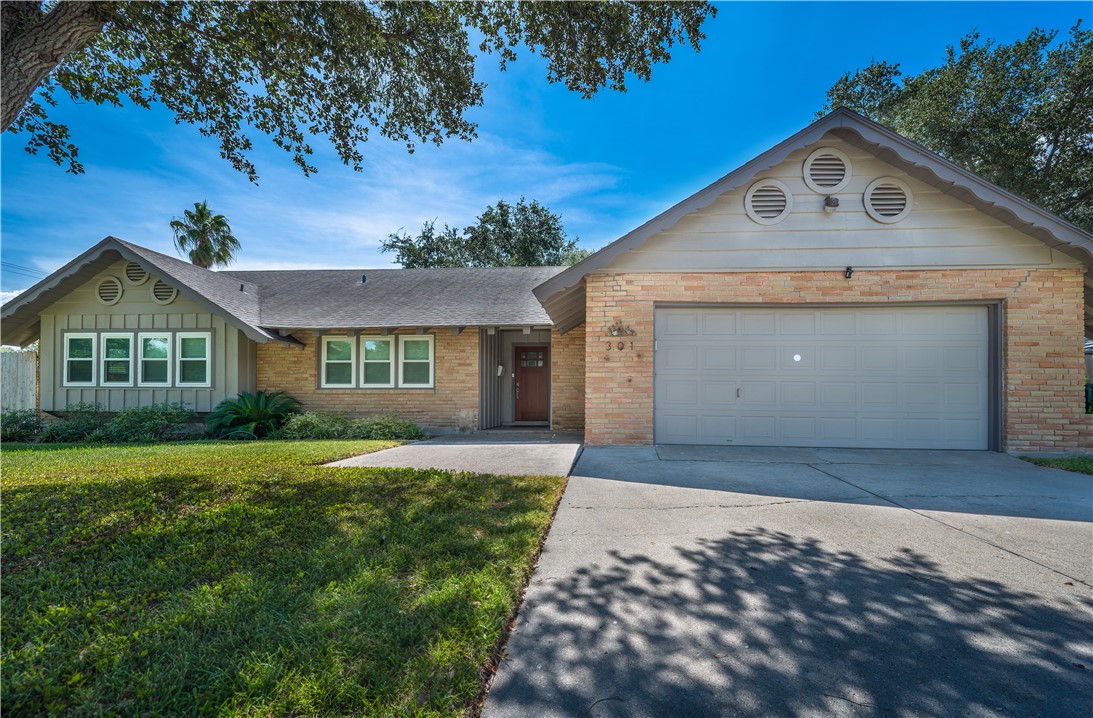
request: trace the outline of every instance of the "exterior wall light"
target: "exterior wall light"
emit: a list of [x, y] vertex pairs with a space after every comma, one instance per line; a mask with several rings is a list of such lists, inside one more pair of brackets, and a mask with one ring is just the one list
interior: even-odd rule
[[849, 266], [845, 268], [845, 278], [849, 279], [852, 278], [854, 270], [853, 267]]
[[824, 211], [827, 213], [834, 213], [839, 206], [839, 199], [831, 196], [827, 196], [824, 200]]

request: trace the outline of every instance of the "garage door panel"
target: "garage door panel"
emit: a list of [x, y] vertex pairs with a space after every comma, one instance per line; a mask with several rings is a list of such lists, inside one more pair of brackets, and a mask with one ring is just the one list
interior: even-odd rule
[[776, 314], [772, 311], [763, 311], [765, 312], [742, 313], [740, 317], [742, 329], [741, 334], [752, 336], [758, 335], [763, 336], [776, 334]]
[[736, 392], [737, 386], [735, 382], [715, 381], [706, 380], [701, 383], [700, 404], [704, 407], [728, 406], [735, 405], [737, 401]]
[[698, 380], [669, 380], [664, 382], [662, 395], [664, 404], [668, 405], [675, 404], [681, 404], [689, 407], [694, 405], [699, 401]]
[[737, 319], [735, 313], [706, 313], [702, 315], [702, 334], [707, 337], [726, 336], [732, 336], [737, 334]]
[[818, 349], [819, 361], [819, 368], [825, 371], [854, 371], [858, 365], [858, 348], [851, 346], [823, 346]]
[[737, 368], [736, 353], [736, 348], [732, 346], [715, 345], [702, 348], [702, 356], [701, 365], [703, 370], [731, 370]]
[[671, 346], [657, 350], [657, 362], [665, 372], [692, 371], [698, 368], [698, 346]]
[[815, 314], [807, 313], [799, 314], [783, 314], [781, 317], [781, 336], [793, 336], [797, 335], [806, 336], [811, 336], [815, 334], [816, 320]]
[[822, 309], [742, 309], [713, 307], [691, 310], [657, 309], [655, 320], [655, 439], [662, 443], [824, 446], [880, 448], [988, 448], [988, 321], [985, 307]]
[[863, 371], [871, 371], [890, 372], [898, 366], [898, 348], [894, 346], [869, 346], [860, 348], [861, 360], [861, 367]]

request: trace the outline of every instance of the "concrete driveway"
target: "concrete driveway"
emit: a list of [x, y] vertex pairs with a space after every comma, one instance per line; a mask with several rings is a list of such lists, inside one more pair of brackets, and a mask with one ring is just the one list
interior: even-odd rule
[[576, 716], [1089, 716], [1093, 704], [1093, 478], [1034, 466], [1011, 457], [990, 453], [886, 451], [592, 447], [586, 448], [574, 471], [484, 709], [483, 718]]
[[540, 431], [535, 432], [510, 430], [506, 431], [486, 431], [473, 434], [444, 436], [334, 462], [328, 466], [346, 466], [397, 467], [462, 471], [500, 475], [538, 475], [567, 476], [581, 450], [582, 438], [578, 435]]

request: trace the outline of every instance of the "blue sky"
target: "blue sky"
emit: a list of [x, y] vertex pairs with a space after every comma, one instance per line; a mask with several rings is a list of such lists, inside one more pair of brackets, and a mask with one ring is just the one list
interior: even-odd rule
[[365, 167], [359, 174], [343, 166], [322, 139], [315, 141], [318, 174], [306, 179], [283, 151], [256, 135], [253, 157], [262, 179], [255, 186], [219, 157], [215, 140], [201, 137], [191, 125], [175, 125], [168, 111], [66, 104], [54, 116], [69, 124], [87, 173], [69, 176], [43, 156], [27, 155], [24, 137], [5, 133], [0, 141], [0, 252], [5, 263], [32, 270], [0, 272], [0, 297], [5, 300], [109, 234], [168, 253], [174, 253], [168, 221], [196, 201], [207, 199], [211, 208], [228, 216], [242, 247], [237, 268], [373, 267], [391, 265], [392, 257], [377, 250], [382, 239], [393, 230], [415, 230], [427, 219], [462, 227], [497, 199], [535, 198], [561, 214], [568, 233], [590, 249], [601, 247], [808, 124], [822, 105], [825, 91], [842, 73], [865, 66], [874, 58], [898, 62], [909, 74], [942, 62], [945, 47], [973, 29], [1004, 43], [1025, 37], [1034, 26], [1067, 31], [1079, 17], [1089, 23], [1090, 3], [996, 2], [954, 3], [720, 3], [718, 16], [704, 25], [707, 36], [700, 53], [678, 48], [671, 63], [655, 68], [651, 83], [634, 82], [627, 94], [604, 92], [590, 101], [546, 82], [542, 63], [526, 52], [503, 74], [491, 57], [480, 59], [477, 73], [487, 84], [484, 106], [470, 113], [479, 124], [478, 140], [420, 147], [412, 156], [400, 145], [377, 139], [364, 145]]

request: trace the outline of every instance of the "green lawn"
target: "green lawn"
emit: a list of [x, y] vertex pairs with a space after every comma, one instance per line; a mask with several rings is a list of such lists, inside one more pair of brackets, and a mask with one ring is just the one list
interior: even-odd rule
[[1093, 474], [1093, 457], [1044, 458], [1024, 457], [1020, 457], [1026, 461], [1042, 466], [1061, 469], [1074, 472], [1086, 474]]
[[5, 715], [255, 715], [458, 716], [475, 703], [488, 665], [510, 618], [565, 482], [561, 478], [454, 475], [436, 471], [323, 468], [319, 463], [385, 447], [385, 442], [201, 443], [138, 447], [4, 446], [2, 454], [3, 548], [2, 699]]

